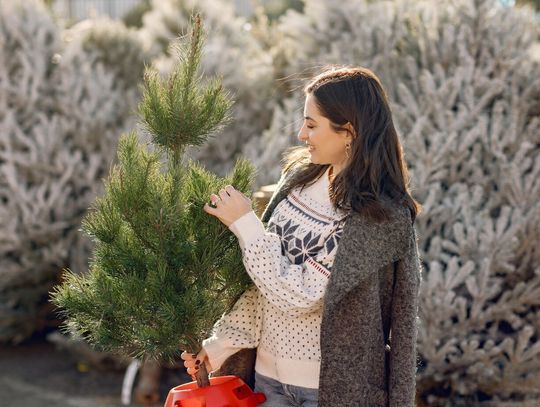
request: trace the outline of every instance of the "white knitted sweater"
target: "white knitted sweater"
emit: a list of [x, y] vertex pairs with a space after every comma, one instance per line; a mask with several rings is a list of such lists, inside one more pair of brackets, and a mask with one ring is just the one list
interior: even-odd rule
[[258, 348], [255, 369], [258, 373], [275, 379], [283, 383], [312, 388], [318, 388], [320, 364], [320, 350], [319, 339], [323, 297], [341, 234], [345, 212], [334, 209], [330, 201], [328, 190], [328, 170], [317, 181], [300, 192], [300, 187], [295, 188], [275, 208], [265, 230], [263, 225], [252, 210], [229, 226], [238, 238], [243, 256], [243, 264], [256, 285], [244, 293], [231, 310], [216, 323], [211, 337], [203, 341], [203, 346], [208, 355], [212, 371], [218, 369], [227, 358], [242, 348]]

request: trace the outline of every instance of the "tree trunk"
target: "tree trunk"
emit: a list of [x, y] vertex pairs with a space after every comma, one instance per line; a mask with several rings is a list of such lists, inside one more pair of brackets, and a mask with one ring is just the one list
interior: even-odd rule
[[203, 387], [210, 386], [210, 383], [208, 375], [208, 371], [207, 371], [205, 362], [203, 362], [198, 366], [200, 366], [199, 370], [195, 373], [195, 375], [198, 387]]
[[142, 405], [153, 405], [159, 401], [159, 387], [162, 369], [161, 365], [156, 360], [148, 360], [143, 363], [139, 375], [139, 381], [135, 391], [135, 398], [137, 402]]

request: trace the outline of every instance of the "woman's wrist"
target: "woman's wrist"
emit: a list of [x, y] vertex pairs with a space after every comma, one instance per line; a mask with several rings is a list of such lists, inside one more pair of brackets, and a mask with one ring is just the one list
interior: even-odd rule
[[229, 229], [236, 235], [239, 241], [239, 244], [242, 250], [250, 242], [265, 234], [265, 230], [264, 226], [253, 210], [250, 211], [238, 219], [230, 225], [229, 224]]

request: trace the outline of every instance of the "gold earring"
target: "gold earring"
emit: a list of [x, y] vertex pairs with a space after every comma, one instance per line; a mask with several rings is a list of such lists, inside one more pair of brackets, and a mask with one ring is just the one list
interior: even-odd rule
[[345, 152], [347, 160], [348, 159], [350, 158], [351, 148], [351, 144], [349, 143], [347, 144], [346, 145]]

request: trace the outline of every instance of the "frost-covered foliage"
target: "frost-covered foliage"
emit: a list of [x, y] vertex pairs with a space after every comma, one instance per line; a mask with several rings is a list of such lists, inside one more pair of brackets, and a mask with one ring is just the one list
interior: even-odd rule
[[[135, 29], [126, 27], [122, 22], [102, 16], [97, 18], [82, 20], [63, 32], [64, 41], [70, 45], [65, 52], [64, 57], [73, 60], [81, 59], [92, 60], [92, 66], [101, 65], [115, 75], [115, 87], [122, 87], [129, 92], [140, 92], [135, 85], [142, 82], [145, 59], [150, 60], [150, 54], [142, 51], [142, 45], [138, 33]], [[128, 99], [133, 100], [132, 95], [127, 95]]]
[[279, 180], [281, 173], [283, 152], [288, 148], [298, 143], [297, 134], [301, 126], [302, 122], [304, 103], [303, 98], [300, 94], [295, 97], [284, 98], [280, 103], [274, 106], [272, 120], [268, 128], [263, 131], [260, 137], [251, 137], [242, 149], [242, 154], [249, 157], [256, 164], [259, 169], [258, 179], [259, 185], [273, 184]]
[[[396, 124], [403, 140], [407, 162], [411, 170], [413, 194], [425, 207], [417, 222], [420, 249], [425, 269], [420, 312], [418, 391], [422, 402], [439, 406], [478, 405], [523, 406], [540, 404], [540, 172], [540, 65], [530, 57], [538, 29], [531, 14], [515, 9], [504, 9], [492, 0], [461, 0], [450, 2], [413, 1], [353, 1], [336, 3], [307, 0], [304, 14], [290, 12], [281, 21], [286, 40], [281, 44], [289, 73], [300, 72], [317, 64], [347, 64], [368, 66], [380, 76], [390, 96]], [[276, 130], [267, 130], [268, 140], [279, 139], [281, 135], [279, 123]]]
[[207, 31], [219, 31], [219, 34], [228, 37], [235, 34], [229, 30], [230, 22], [235, 20], [236, 16], [234, 3], [226, 0], [152, 0], [150, 10], [145, 13], [142, 17], [142, 26], [139, 32], [142, 40], [146, 47], [155, 55], [159, 55], [163, 52], [168, 51], [171, 41], [180, 35], [185, 35], [189, 31], [190, 19], [193, 14], [197, 12], [202, 15]]
[[475, 401], [489, 400], [490, 405], [512, 400], [518, 405], [540, 403], [540, 221], [540, 65], [530, 59], [529, 50], [538, 33], [532, 15], [499, 8], [491, 1], [462, 1], [440, 8], [425, 6], [417, 12], [424, 17], [408, 20], [415, 35], [402, 45], [404, 55], [392, 63], [395, 74], [401, 72], [399, 83], [395, 82], [395, 116], [405, 140], [406, 152], [412, 171], [416, 196], [424, 203], [425, 216], [419, 218], [418, 226], [422, 241], [423, 257], [427, 267], [421, 300], [422, 327], [419, 338], [419, 348], [424, 362], [418, 376], [419, 388], [427, 400], [449, 405], [470, 405]]
[[[37, 1], [20, 2], [8, 0], [0, 2], [0, 195], [2, 204], [0, 208], [0, 341], [18, 342], [39, 328], [47, 314], [47, 294], [51, 285], [55, 283], [63, 267], [69, 267], [75, 271], [86, 271], [92, 243], [79, 233], [80, 222], [90, 203], [100, 191], [103, 177], [107, 174], [113, 159], [119, 134], [132, 124], [131, 110], [137, 100], [136, 83], [124, 82], [133, 70], [142, 69], [142, 46], [121, 28], [99, 25], [78, 35], [75, 28], [67, 33], [73, 40], [66, 44], [62, 39], [62, 28], [57, 26], [42, 3]], [[130, 66], [123, 64], [107, 51], [108, 43], [126, 51], [119, 58], [132, 55]], [[132, 57], [139, 52], [140, 58]]]

